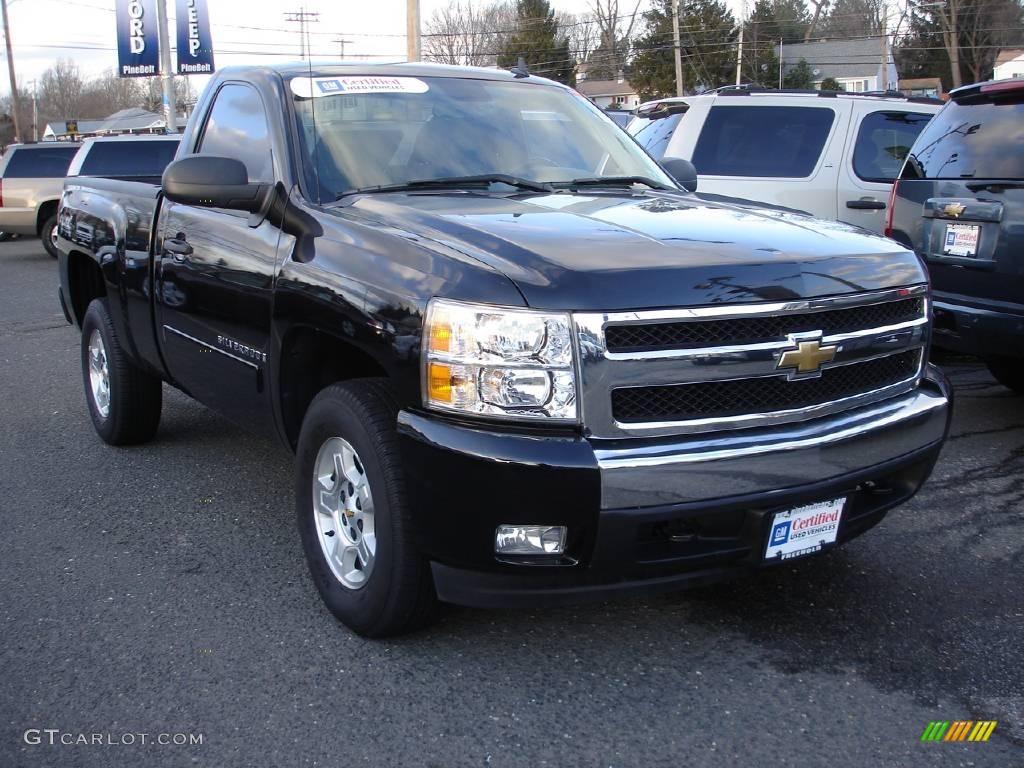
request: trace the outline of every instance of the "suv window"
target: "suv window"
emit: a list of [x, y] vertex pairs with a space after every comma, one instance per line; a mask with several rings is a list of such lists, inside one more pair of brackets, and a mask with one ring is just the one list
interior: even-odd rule
[[197, 152], [201, 154], [239, 159], [246, 165], [250, 182], [270, 183], [274, 181], [273, 174], [271, 145], [265, 108], [256, 90], [249, 86], [240, 84], [226, 84], [220, 88], [208, 117]]
[[141, 140], [97, 142], [90, 147], [79, 172], [83, 176], [145, 176], [156, 177], [161, 175], [176, 153], [178, 142], [163, 140]]
[[876, 111], [865, 116], [859, 127], [853, 158], [853, 168], [857, 176], [864, 181], [890, 183], [895, 180], [918, 135], [931, 118], [931, 114], [893, 111]]
[[971, 104], [948, 103], [922, 132], [913, 148], [911, 156], [903, 171], [903, 178], [967, 178], [1024, 180], [1024, 154], [1020, 149], [1024, 142], [1024, 103], [1018, 98]]
[[64, 146], [66, 147], [26, 148], [14, 149], [3, 175], [6, 178], [61, 178], [65, 176], [72, 159], [78, 150], [78, 146]]
[[627, 125], [627, 130], [640, 145], [644, 147], [651, 156], [659, 160], [664, 157], [670, 140], [676, 128], [683, 116], [683, 113], [675, 113], [663, 118], [655, 119], [640, 117], [636, 117]]
[[699, 174], [718, 176], [805, 178], [813, 172], [835, 119], [835, 111], [827, 107], [749, 106], [714, 106], [710, 110], [695, 148], [692, 160]]

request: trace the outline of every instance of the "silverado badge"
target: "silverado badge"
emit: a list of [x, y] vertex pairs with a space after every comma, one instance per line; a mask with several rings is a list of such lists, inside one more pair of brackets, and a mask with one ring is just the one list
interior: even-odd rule
[[966, 209], [964, 205], [959, 203], [951, 203], [944, 206], [943, 213], [947, 216], [954, 218], [958, 218], [963, 214]]
[[776, 365], [776, 369], [795, 369], [794, 373], [799, 374], [818, 373], [822, 365], [833, 360], [838, 350], [838, 346], [821, 346], [820, 339], [811, 339], [809, 340], [794, 340], [797, 349], [788, 350], [782, 353]]

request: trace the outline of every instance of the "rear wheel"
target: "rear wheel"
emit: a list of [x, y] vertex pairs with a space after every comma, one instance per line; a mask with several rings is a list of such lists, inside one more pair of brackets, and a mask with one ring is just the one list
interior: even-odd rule
[[305, 416], [299, 440], [296, 464], [296, 498], [297, 520], [310, 572], [326, 606], [339, 620], [362, 636], [379, 637], [404, 633], [425, 624], [432, 616], [435, 599], [429, 565], [415, 546], [411, 508], [406, 495], [395, 429], [397, 410], [388, 382], [374, 378], [330, 385], [315, 397]]
[[127, 357], [115, 334], [106, 299], [95, 299], [89, 306], [82, 323], [81, 354], [84, 388], [91, 417], [96, 431], [103, 440], [112, 445], [126, 445], [149, 441], [156, 433], [159, 423], [162, 405], [162, 381], [141, 370]]
[[986, 359], [986, 363], [994, 378], [1001, 384], [1019, 394], [1024, 394], [1024, 359], [1005, 357], [994, 357]]
[[40, 233], [40, 238], [45, 249], [50, 256], [56, 259], [59, 255], [57, 244], [57, 239], [58, 217], [56, 213], [46, 219]]

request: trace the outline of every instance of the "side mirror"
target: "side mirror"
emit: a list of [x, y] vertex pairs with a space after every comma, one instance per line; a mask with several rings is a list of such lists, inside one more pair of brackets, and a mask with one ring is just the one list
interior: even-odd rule
[[691, 161], [681, 158], [664, 158], [661, 164], [665, 171], [671, 176], [685, 189], [690, 192], [696, 192], [698, 184], [698, 176], [696, 168]]
[[238, 159], [201, 155], [192, 155], [174, 161], [167, 166], [162, 177], [162, 186], [165, 196], [171, 201], [194, 206], [229, 209], [257, 213], [263, 208], [272, 185], [249, 183], [246, 166]]

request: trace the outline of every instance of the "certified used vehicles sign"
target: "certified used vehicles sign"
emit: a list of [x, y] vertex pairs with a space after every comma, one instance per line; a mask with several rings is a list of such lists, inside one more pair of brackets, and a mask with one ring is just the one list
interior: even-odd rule
[[825, 545], [835, 542], [846, 498], [844, 497], [779, 512], [774, 515], [764, 556], [764, 560], [779, 559], [784, 560], [819, 551]]

